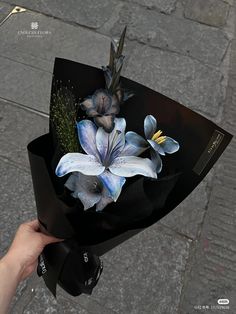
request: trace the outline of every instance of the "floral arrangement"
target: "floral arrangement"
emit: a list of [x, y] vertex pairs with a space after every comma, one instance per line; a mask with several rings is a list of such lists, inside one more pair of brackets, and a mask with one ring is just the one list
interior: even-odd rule
[[[158, 129], [158, 125], [155, 117], [151, 115], [147, 115], [144, 120], [144, 130], [145, 138], [132, 131], [126, 132], [126, 120], [122, 117], [116, 117], [119, 113], [121, 105], [134, 94], [122, 88], [120, 77], [124, 59], [123, 51], [126, 28], [125, 28], [117, 44], [113, 40], [111, 44], [109, 65], [103, 68], [106, 83], [104, 89], [99, 89], [79, 103], [78, 107], [84, 111], [88, 118], [76, 121], [76, 110], [77, 106], [75, 102], [69, 115], [63, 108], [63, 102], [68, 102], [71, 97], [60, 96], [55, 102], [55, 112], [52, 111], [52, 119], [54, 122], [65, 135], [67, 129], [69, 133], [61, 143], [68, 147], [67, 152], [60, 160], [55, 171], [56, 175], [60, 177], [71, 174], [64, 185], [71, 191], [72, 197], [80, 199], [83, 205], [85, 210], [96, 206], [96, 212], [102, 211], [110, 202], [116, 202], [120, 195], [125, 184], [127, 178], [140, 175], [157, 180], [159, 174], [162, 170], [162, 159], [165, 155], [174, 153], [179, 150], [179, 145], [177, 141], [170, 137], [163, 135], [162, 131]], [[150, 151], [150, 158], [142, 157], [142, 153]], [[60, 131], [58, 135], [60, 139]]]

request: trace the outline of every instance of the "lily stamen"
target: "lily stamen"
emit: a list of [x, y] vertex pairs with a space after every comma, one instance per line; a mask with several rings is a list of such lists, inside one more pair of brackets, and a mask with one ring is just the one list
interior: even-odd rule
[[157, 139], [156, 140], [157, 143], [160, 144], [164, 143], [166, 139], [166, 136], [162, 136]]
[[156, 141], [156, 140], [162, 133], [162, 131], [160, 130], [158, 131], [153, 135], [151, 139], [155, 141]]
[[158, 131], [153, 135], [151, 139], [155, 141], [156, 143], [161, 144], [165, 142], [166, 138], [166, 136], [161, 136], [162, 133], [164, 133], [160, 130]]

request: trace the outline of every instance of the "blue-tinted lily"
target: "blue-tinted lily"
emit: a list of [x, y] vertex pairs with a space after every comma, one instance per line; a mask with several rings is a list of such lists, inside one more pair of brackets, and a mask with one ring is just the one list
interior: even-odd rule
[[111, 197], [115, 202], [118, 198], [125, 181], [125, 177], [131, 177], [137, 175], [142, 175], [148, 177], [155, 178], [157, 177], [155, 169], [151, 160], [147, 158], [142, 158], [130, 155], [135, 151], [129, 149], [129, 145], [125, 143], [125, 134], [126, 122], [124, 118], [116, 118], [114, 122], [115, 124], [113, 131], [110, 133], [105, 132], [103, 128], [97, 128], [93, 122], [89, 120], [83, 120], [77, 123], [77, 128], [80, 144], [86, 154], [78, 153], [68, 153], [61, 158], [56, 169], [56, 175], [60, 177], [72, 172], [79, 172], [85, 175], [92, 176], [98, 176], [105, 188], [109, 191]]
[[151, 159], [154, 164], [156, 168], [156, 173], [160, 173], [162, 169], [162, 161], [160, 155], [171, 154], [177, 152], [179, 149], [179, 143], [172, 138], [167, 136], [164, 136], [162, 131], [157, 129], [157, 122], [153, 115], [147, 115], [144, 121], [144, 131], [146, 139], [145, 139], [136, 133], [131, 131], [126, 133], [126, 141], [130, 147], [131, 146], [136, 147], [137, 156], [140, 152], [144, 151], [149, 148], [151, 149]]
[[80, 105], [83, 110], [85, 110], [88, 117], [92, 117], [97, 126], [102, 127], [107, 132], [111, 132], [114, 127], [114, 120], [117, 113], [118, 115], [120, 108], [121, 94], [117, 93], [112, 95], [107, 90], [103, 89], [98, 89], [93, 95], [86, 98]]
[[75, 198], [79, 198], [84, 206], [84, 211], [96, 205], [96, 211], [102, 211], [109, 203], [114, 202], [109, 193], [109, 192], [103, 185], [99, 178], [95, 176], [88, 176], [81, 174], [83, 173], [75, 172], [70, 175], [68, 180], [66, 181], [65, 185], [68, 189], [72, 191], [71, 195]]

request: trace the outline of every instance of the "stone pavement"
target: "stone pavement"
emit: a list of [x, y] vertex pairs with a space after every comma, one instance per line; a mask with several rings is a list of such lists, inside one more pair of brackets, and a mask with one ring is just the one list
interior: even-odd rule
[[[2, 78], [0, 82], [0, 159], [1, 175], [0, 224], [0, 254], [4, 254], [18, 225], [22, 222], [35, 216], [35, 206], [26, 148], [30, 140], [47, 131], [49, 102], [54, 57], [62, 57], [99, 67], [107, 63], [110, 40], [109, 36], [117, 37], [124, 25], [128, 24], [127, 40], [125, 49], [126, 61], [124, 75], [142, 83], [178, 101], [218, 123], [235, 135], [236, 120], [236, 44], [235, 33], [236, 9], [234, 0], [131, 0], [127, 1], [103, 0], [74, 1], [30, 0], [9, 0], [0, 2], [0, 22], [6, 17], [16, 4], [25, 8], [26, 12], [12, 14], [0, 27], [0, 72]], [[84, 295], [74, 298], [59, 289], [57, 301], [50, 295], [42, 280], [34, 276], [20, 285], [12, 304], [11, 314], [69, 313], [112, 314], [141, 313], [154, 314], [236, 313], [236, 218], [235, 179], [236, 165], [235, 161], [236, 143], [235, 138], [210, 173], [193, 193], [175, 210], [156, 224], [104, 255], [104, 272], [91, 297]], [[31, 31], [31, 22], [38, 23], [38, 28], [45, 33], [40, 37], [28, 37], [24, 30]], [[216, 309], [218, 298], [230, 299], [229, 309]]]

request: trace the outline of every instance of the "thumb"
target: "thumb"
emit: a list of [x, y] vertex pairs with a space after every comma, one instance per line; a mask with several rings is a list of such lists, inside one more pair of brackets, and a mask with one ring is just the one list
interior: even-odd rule
[[50, 244], [51, 243], [55, 243], [64, 241], [64, 239], [60, 239], [55, 237], [46, 235], [42, 233], [41, 236], [43, 240], [44, 245]]

